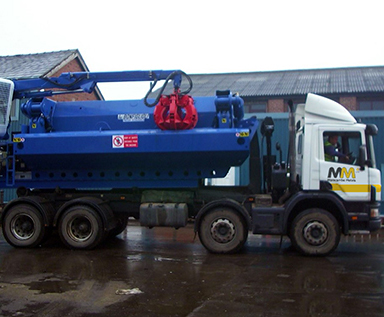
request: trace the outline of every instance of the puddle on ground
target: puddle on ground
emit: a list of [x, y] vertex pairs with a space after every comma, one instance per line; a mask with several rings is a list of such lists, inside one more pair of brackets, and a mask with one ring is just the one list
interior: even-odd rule
[[35, 281], [25, 285], [29, 287], [30, 290], [35, 290], [39, 292], [40, 294], [59, 293], [64, 293], [64, 292], [76, 290], [78, 287], [78, 283], [75, 281], [69, 279], [53, 278], [46, 278], [46, 279]]

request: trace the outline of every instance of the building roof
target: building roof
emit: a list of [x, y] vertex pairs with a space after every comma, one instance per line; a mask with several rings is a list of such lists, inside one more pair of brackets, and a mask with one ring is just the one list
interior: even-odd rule
[[22, 55], [6, 56], [0, 56], [0, 78], [7, 78], [18, 79], [25, 78], [37, 78], [42, 76], [46, 76], [53, 72], [53, 70], [58, 69], [62, 65], [79, 56], [80, 56], [78, 50], [67, 50], [63, 51], [49, 52], [43, 53]]
[[299, 95], [305, 95], [308, 93], [314, 93], [326, 95], [333, 94], [384, 93], [384, 66], [374, 66], [372, 67], [361, 67], [343, 68], [321, 69], [295, 70], [259, 72], [237, 73], [207, 74], [192, 74], [193, 88], [191, 92], [191, 96], [214, 96], [217, 90], [230, 90], [234, 93], [238, 93], [244, 97], [248, 96], [253, 97], [273, 97]]
[[[78, 49], [74, 49], [72, 50], [68, 50], [31, 54], [7, 56], [0, 56], [0, 78], [17, 79], [26, 79], [52, 76], [68, 63], [77, 58], [84, 71], [90, 72], [84, 61]], [[95, 92], [100, 99], [104, 99], [98, 87], [96, 87]]]

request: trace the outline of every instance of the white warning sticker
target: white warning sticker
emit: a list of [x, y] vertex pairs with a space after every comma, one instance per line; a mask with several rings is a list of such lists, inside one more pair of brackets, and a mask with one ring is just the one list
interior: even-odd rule
[[113, 135], [112, 138], [112, 147], [115, 148], [137, 148], [138, 146], [138, 135], [132, 134], [134, 135]]
[[149, 113], [139, 113], [135, 114], [118, 114], [117, 116], [118, 120], [120, 120], [124, 122], [143, 122], [147, 119], [149, 119]]

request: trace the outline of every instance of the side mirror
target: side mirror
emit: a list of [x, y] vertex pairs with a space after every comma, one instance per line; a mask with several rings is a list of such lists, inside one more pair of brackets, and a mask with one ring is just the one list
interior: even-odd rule
[[281, 146], [279, 142], [277, 142], [276, 145], [276, 150], [279, 151], [280, 155], [280, 164], [282, 164], [282, 151]]
[[359, 147], [359, 150], [358, 163], [362, 171], [363, 170], [365, 169], [366, 161], [366, 147], [362, 145], [362, 146]]

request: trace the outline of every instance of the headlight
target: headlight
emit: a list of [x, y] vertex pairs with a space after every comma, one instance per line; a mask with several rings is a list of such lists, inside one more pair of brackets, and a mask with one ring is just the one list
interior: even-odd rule
[[379, 216], [379, 209], [377, 208], [372, 208], [370, 212], [370, 217], [373, 218], [378, 218]]

